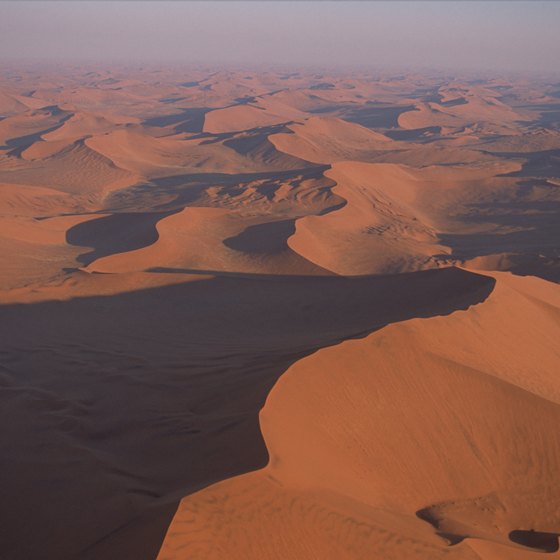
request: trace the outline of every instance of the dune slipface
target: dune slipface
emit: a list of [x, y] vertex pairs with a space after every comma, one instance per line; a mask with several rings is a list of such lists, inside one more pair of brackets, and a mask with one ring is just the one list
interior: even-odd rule
[[12, 560], [234, 560], [389, 559], [526, 560], [559, 557], [560, 380], [560, 118], [557, 83], [548, 79], [445, 77], [440, 73], [262, 71], [211, 69], [90, 67], [26, 68], [0, 72], [0, 392], [2, 468], [0, 475], [0, 557]]

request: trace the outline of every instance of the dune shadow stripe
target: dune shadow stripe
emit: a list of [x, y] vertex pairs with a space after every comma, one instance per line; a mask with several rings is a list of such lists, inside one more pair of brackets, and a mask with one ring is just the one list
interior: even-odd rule
[[66, 231], [66, 242], [71, 245], [85, 247], [92, 247], [92, 250], [79, 255], [76, 260], [82, 264], [87, 265], [102, 257], [134, 250], [148, 246], [156, 242], [159, 237], [156, 227], [157, 222], [164, 218], [176, 213], [182, 209], [163, 212], [154, 212], [118, 213], [77, 224]]
[[541, 532], [533, 530], [514, 530], [509, 533], [509, 539], [515, 543], [544, 552], [551, 553], [559, 551], [559, 540], [558, 542], [559, 533]]
[[250, 226], [237, 235], [223, 240], [223, 244], [229, 248], [246, 253], [267, 254], [273, 254], [281, 252], [288, 249], [287, 239], [295, 233], [295, 219], [289, 219], [280, 221], [270, 222]]

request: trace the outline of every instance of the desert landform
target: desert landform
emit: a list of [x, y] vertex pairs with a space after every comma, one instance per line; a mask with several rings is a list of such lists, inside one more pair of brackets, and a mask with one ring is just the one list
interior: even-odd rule
[[0, 557], [10, 560], [531, 560], [560, 558], [560, 81], [551, 79], [466, 74], [182, 67], [7, 66], [0, 73], [0, 446]]

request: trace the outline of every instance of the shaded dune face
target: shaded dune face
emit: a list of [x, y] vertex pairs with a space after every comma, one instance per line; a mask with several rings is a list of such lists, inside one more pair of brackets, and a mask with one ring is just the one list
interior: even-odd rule
[[237, 250], [250, 253], [276, 253], [288, 249], [287, 239], [295, 232], [295, 220], [284, 220], [282, 221], [267, 223], [249, 227], [236, 236], [224, 239], [223, 243], [228, 247]]
[[436, 74], [264, 72], [204, 69], [21, 69], [0, 72], [0, 408], [2, 430], [0, 557], [12, 560], [254, 560], [528, 560], [559, 557], [558, 368], [560, 192], [558, 84], [544, 80], [451, 78]]
[[66, 231], [66, 242], [71, 245], [94, 248], [93, 250], [79, 255], [76, 260], [80, 263], [86, 265], [101, 257], [134, 250], [151, 244], [157, 241], [158, 237], [155, 225], [159, 220], [172, 214], [168, 213], [129, 213], [115, 214], [98, 218], [77, 224]]
[[[408, 275], [354, 279], [286, 277], [217, 278], [127, 294], [2, 307], [1, 315], [4, 397], [3, 414], [17, 419], [17, 429], [3, 433], [3, 448], [12, 450], [3, 470], [6, 491], [2, 507], [13, 524], [4, 524], [4, 545], [11, 558], [43, 557], [118, 558], [154, 558], [164, 533], [160, 514], [169, 522], [180, 497], [216, 481], [266, 465], [267, 453], [258, 427], [258, 413], [272, 384], [293, 362], [321, 347], [349, 337], [360, 337], [388, 323], [412, 317], [446, 313], [484, 300], [492, 290], [493, 280], [453, 268]], [[17, 511], [24, 495], [28, 522], [35, 528], [37, 539], [24, 539], [26, 528], [9, 511]], [[76, 516], [74, 506], [96, 503]], [[65, 481], [63, 494], [57, 481]], [[51, 444], [42, 443], [46, 433]]]
[[557, 533], [552, 533], [540, 532], [532, 530], [515, 530], [510, 533], [509, 538], [513, 542], [548, 553], [557, 552], [559, 548], [558, 538], [560, 535]]

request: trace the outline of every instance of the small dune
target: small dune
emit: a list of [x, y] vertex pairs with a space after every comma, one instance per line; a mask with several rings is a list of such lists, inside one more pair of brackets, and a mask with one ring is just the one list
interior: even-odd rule
[[302, 123], [287, 125], [291, 133], [283, 133], [272, 135], [270, 140], [279, 150], [305, 160], [317, 163], [331, 163], [344, 160], [365, 161], [376, 157], [381, 152], [399, 149], [399, 145], [387, 137], [359, 125], [347, 122], [341, 119], [325, 117], [312, 117]]

